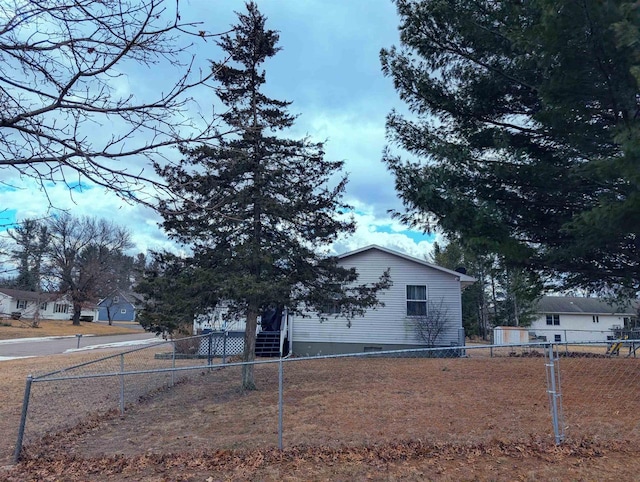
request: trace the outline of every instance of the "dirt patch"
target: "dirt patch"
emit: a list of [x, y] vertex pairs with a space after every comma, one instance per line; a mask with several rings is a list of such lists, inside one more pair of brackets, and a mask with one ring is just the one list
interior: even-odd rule
[[636, 448], [639, 440], [636, 415], [640, 401], [637, 376], [640, 360], [578, 357], [562, 360], [564, 405], [568, 439], [561, 447], [554, 444], [546, 385], [545, 358], [534, 355], [491, 358], [482, 356], [459, 359], [401, 359], [379, 358], [292, 361], [284, 365], [283, 451], [278, 451], [278, 367], [274, 364], [256, 366], [257, 391], [245, 392], [239, 389], [239, 366], [212, 370], [204, 368], [185, 374], [175, 387], [157, 392], [128, 406], [124, 417], [113, 411], [93, 416], [71, 430], [52, 435], [26, 448], [26, 461], [4, 474], [8, 480], [287, 480], [395, 480], [564, 480], [568, 479], [635, 480], [640, 466]]

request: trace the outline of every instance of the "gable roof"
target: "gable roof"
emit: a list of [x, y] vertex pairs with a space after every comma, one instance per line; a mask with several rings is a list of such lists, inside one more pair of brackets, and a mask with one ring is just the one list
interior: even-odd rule
[[581, 313], [593, 315], [594, 314], [616, 314], [637, 315], [640, 304], [639, 300], [633, 300], [625, 304], [613, 304], [599, 298], [576, 297], [556, 296], [543, 296], [537, 303], [536, 311], [540, 313]]
[[100, 306], [106, 301], [113, 298], [114, 296], [118, 296], [135, 308], [135, 303], [141, 303], [144, 301], [143, 296], [137, 293], [130, 291], [125, 291], [118, 288], [114, 290], [106, 297], [98, 301], [98, 305]]
[[468, 275], [433, 264], [415, 257], [376, 245], [370, 245], [336, 256], [340, 259], [342, 259], [358, 254], [371, 250], [376, 250], [395, 256], [405, 259], [410, 261], [436, 270], [457, 277], [463, 285], [467, 285], [476, 281], [476, 279]]
[[37, 301], [41, 302], [58, 300], [62, 299], [65, 295], [59, 293], [43, 292], [38, 293], [31, 291], [14, 289], [6, 288], [0, 288], [0, 293], [5, 294], [5, 295], [17, 300], [32, 301]]

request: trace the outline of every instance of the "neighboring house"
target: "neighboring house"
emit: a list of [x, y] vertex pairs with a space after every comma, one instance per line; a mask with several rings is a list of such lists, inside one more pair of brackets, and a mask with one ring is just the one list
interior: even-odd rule
[[462, 324], [461, 291], [476, 280], [471, 277], [386, 248], [372, 245], [339, 256], [339, 264], [347, 268], [355, 268], [359, 274], [358, 283], [374, 283], [388, 269], [393, 284], [389, 289], [379, 292], [378, 298], [384, 305], [367, 311], [364, 316], [350, 320], [330, 314], [325, 315], [328, 319], [322, 321], [316, 313], [305, 317], [290, 317], [289, 329], [293, 354], [301, 355], [337, 354], [425, 347], [427, 343], [416, 333], [416, 321], [430, 310], [439, 310], [444, 319], [443, 329], [431, 344], [435, 346], [464, 346], [464, 332]]
[[[12, 317], [24, 319], [32, 319], [37, 315], [40, 319], [53, 320], [69, 320], [73, 315], [73, 305], [66, 295], [58, 293], [42, 292], [40, 293], [22, 290], [4, 288], [0, 288], [0, 317]], [[81, 315], [81, 319], [85, 319], [93, 321], [97, 318], [97, 310], [94, 305], [87, 304], [82, 310]]]
[[597, 298], [550, 296], [544, 296], [539, 301], [536, 308], [537, 315], [529, 330], [538, 340], [556, 342], [604, 342], [618, 336], [622, 330], [630, 330], [635, 327], [640, 303], [636, 300], [623, 305], [615, 305]]
[[132, 322], [136, 320], [136, 304], [140, 303], [141, 299], [139, 295], [129, 292], [125, 292], [121, 290], [116, 290], [105, 298], [98, 302], [98, 321], [127, 321]]

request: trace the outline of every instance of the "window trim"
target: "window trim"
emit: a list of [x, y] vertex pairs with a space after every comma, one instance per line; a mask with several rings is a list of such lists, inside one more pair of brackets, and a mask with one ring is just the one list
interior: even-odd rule
[[54, 313], [59, 314], [67, 314], [69, 310], [69, 305], [65, 303], [54, 303]]
[[[405, 287], [406, 316], [411, 318], [425, 316], [427, 315], [428, 307], [428, 286], [425, 284], [406, 284]], [[424, 298], [418, 297], [410, 297], [410, 288], [424, 288]], [[418, 306], [422, 306], [425, 307], [421, 310], [414, 310]], [[416, 313], [416, 311], [424, 311], [421, 313]], [[411, 296], [416, 296], [419, 294], [416, 293]], [[413, 308], [409, 309], [411, 305]]]
[[329, 302], [323, 305], [320, 309], [320, 313], [323, 315], [337, 315], [341, 314], [341, 311], [340, 304], [336, 301], [332, 302]]
[[27, 307], [27, 300], [16, 299], [16, 309], [26, 309]]
[[127, 312], [126, 308], [122, 308], [120, 311], [121, 314], [126, 314]]
[[546, 314], [546, 325], [549, 326], [560, 326], [560, 315], [558, 314]]

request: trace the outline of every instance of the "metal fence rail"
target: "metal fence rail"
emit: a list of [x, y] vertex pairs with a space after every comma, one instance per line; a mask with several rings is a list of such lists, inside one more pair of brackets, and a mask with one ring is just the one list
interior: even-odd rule
[[[298, 445], [370, 443], [398, 436], [462, 442], [496, 439], [515, 440], [530, 436], [552, 437], [557, 444], [570, 437], [630, 437], [640, 440], [636, 415], [640, 407], [639, 360], [630, 353], [609, 357], [606, 343], [577, 345], [538, 343], [405, 350], [298, 358], [256, 360], [254, 369], [260, 390], [246, 394], [239, 389], [241, 363], [232, 361], [212, 334], [148, 346], [27, 379], [15, 459], [19, 459], [23, 446], [87, 423], [91, 418], [112, 416], [144, 417], [149, 403], [164, 410], [167, 418], [182, 411], [190, 411], [185, 423], [210, 423], [212, 427], [206, 446], [242, 447]], [[348, 427], [338, 427], [332, 410], [340, 410]], [[92, 433], [91, 438], [98, 441], [101, 433]]]

